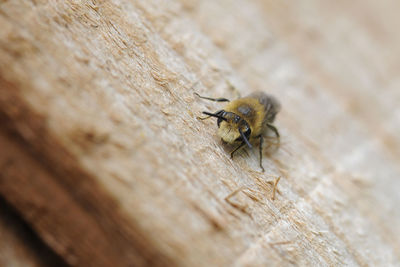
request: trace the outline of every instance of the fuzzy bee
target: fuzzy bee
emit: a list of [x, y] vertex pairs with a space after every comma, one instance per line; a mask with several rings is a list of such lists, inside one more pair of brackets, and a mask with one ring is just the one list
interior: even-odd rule
[[277, 114], [280, 110], [280, 103], [272, 96], [262, 92], [255, 92], [247, 96], [231, 101], [225, 98], [213, 98], [201, 96], [199, 94], [195, 93], [199, 98], [217, 102], [229, 102], [225, 107], [225, 108], [214, 113], [205, 111], [202, 113], [208, 116], [199, 119], [203, 120], [212, 117], [217, 118], [218, 134], [225, 143], [232, 144], [239, 144], [231, 153], [231, 158], [233, 158], [234, 153], [245, 145], [252, 149], [252, 143], [259, 138], [259, 163], [260, 167], [264, 173], [264, 169], [262, 163], [262, 150], [263, 140], [268, 130], [272, 130], [279, 142], [280, 135], [277, 128], [272, 124], [274, 121]]

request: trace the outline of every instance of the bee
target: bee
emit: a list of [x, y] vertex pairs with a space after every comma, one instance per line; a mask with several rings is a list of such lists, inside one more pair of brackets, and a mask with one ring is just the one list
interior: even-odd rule
[[275, 134], [279, 145], [280, 135], [278, 129], [272, 124], [281, 107], [279, 102], [272, 96], [263, 92], [255, 92], [247, 96], [231, 101], [225, 98], [213, 98], [201, 96], [196, 93], [194, 94], [200, 98], [217, 102], [229, 102], [223, 109], [214, 113], [203, 111], [202, 113], [208, 116], [206, 117], [198, 117], [202, 120], [212, 117], [217, 118], [218, 134], [221, 138], [223, 142], [230, 144], [237, 144], [237, 146], [230, 154], [231, 158], [233, 158], [234, 153], [244, 146], [246, 145], [251, 149], [255, 140], [259, 139], [259, 165], [264, 173], [264, 169], [262, 163], [262, 145], [267, 132], [270, 130]]

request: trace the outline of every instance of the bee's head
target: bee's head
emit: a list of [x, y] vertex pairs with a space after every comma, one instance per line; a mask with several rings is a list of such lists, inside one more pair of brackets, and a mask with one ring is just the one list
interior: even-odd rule
[[224, 142], [231, 144], [237, 142], [245, 142], [250, 148], [252, 147], [249, 141], [251, 130], [247, 121], [238, 115], [232, 112], [227, 112], [223, 110], [214, 113], [202, 112], [205, 114], [217, 118], [217, 124], [219, 128], [218, 130], [218, 134]]

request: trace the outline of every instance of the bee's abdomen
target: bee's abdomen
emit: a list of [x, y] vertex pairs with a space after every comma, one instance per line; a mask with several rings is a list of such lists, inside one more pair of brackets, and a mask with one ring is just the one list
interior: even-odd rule
[[275, 119], [276, 114], [280, 111], [281, 107], [281, 106], [279, 102], [276, 98], [271, 95], [267, 94], [263, 92], [256, 92], [251, 94], [247, 97], [250, 97], [257, 98], [260, 104], [264, 107], [265, 115], [264, 121], [267, 122], [272, 123]]

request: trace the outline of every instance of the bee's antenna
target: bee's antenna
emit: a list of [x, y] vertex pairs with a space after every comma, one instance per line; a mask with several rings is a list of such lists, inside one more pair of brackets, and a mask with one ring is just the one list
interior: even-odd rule
[[204, 111], [205, 112], [201, 112], [204, 114], [209, 116], [210, 117], [215, 117], [221, 119], [225, 121], [227, 121], [227, 120], [226, 118], [221, 116], [222, 115], [217, 114]]
[[248, 146], [251, 150], [252, 146], [253, 145], [251, 145], [246, 137], [240, 128], [239, 127], [239, 132], [241, 136], [244, 141]]
[[202, 96], [195, 92], [194, 94], [200, 98], [216, 102], [230, 102], [230, 100], [225, 98], [214, 98], [206, 97]]

